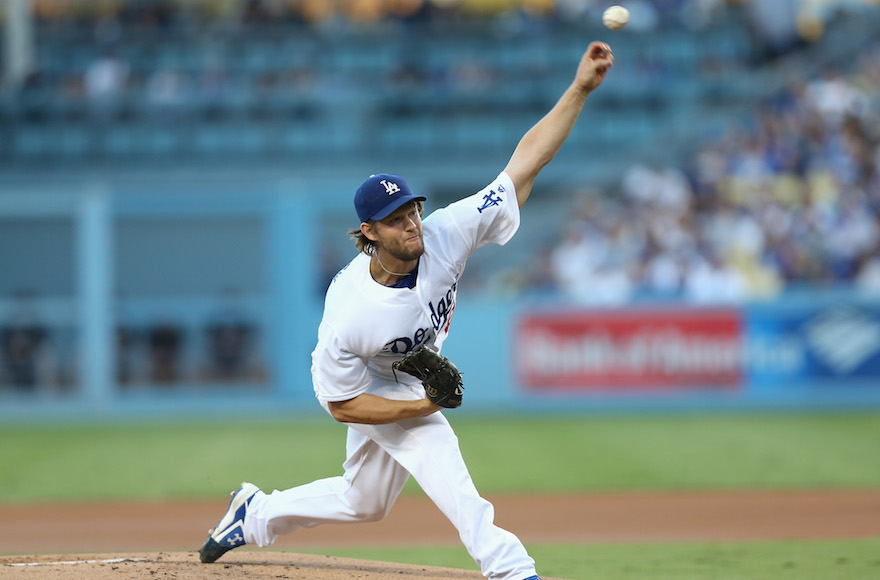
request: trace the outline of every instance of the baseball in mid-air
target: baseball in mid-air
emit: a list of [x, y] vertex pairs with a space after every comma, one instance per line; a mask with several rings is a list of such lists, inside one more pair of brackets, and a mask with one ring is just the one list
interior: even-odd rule
[[603, 23], [608, 29], [615, 30], [619, 30], [625, 27], [629, 20], [629, 12], [624, 6], [615, 5], [607, 8], [603, 13], [602, 19]]

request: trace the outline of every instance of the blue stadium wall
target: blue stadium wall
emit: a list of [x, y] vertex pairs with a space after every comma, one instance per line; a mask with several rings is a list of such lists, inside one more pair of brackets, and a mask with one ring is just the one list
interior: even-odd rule
[[[351, 214], [347, 183], [280, 181], [271, 185], [206, 184], [210, 196], [194, 188], [157, 187], [135, 179], [131, 184], [6, 185], [0, 198], [0, 328], [9, 329], [24, 303], [37, 314], [52, 336], [55, 362], [68, 369], [46, 383], [27, 388], [11, 386], [8, 369], [0, 375], [0, 415], [5, 419], [162, 416], [228, 413], [321, 413], [311, 391], [309, 366], [328, 277], [354, 252], [344, 233]], [[850, 292], [800, 291], [763, 303], [695, 308], [682, 303], [636, 304], [621, 309], [588, 310], [558, 301], [515, 298], [462, 288], [445, 351], [465, 373], [467, 412], [604, 410], [864, 408], [880, 406], [880, 301]], [[137, 328], [170, 319], [188, 336], [181, 357], [195, 360], [187, 373], [169, 382], [146, 374], [123, 377], [119, 328]], [[257, 354], [257, 371], [242, 377], [213, 377], [197, 359], [209, 342], [205, 329], [230, 298], [256, 331], [250, 346]], [[38, 290], [25, 298], [16, 293], [24, 287]]]

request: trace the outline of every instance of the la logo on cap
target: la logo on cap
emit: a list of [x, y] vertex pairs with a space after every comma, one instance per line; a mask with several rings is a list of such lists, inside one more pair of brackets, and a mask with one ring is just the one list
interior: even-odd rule
[[383, 179], [378, 182], [383, 185], [388, 195], [392, 195], [400, 191], [400, 187], [395, 183], [387, 180], [388, 179]]

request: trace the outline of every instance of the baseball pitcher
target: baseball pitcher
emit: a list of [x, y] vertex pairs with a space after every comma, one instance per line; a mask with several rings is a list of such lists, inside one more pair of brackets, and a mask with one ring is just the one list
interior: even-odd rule
[[535, 563], [516, 536], [494, 524], [494, 507], [477, 492], [460, 451], [455, 433], [441, 411], [461, 406], [465, 392], [461, 376], [454, 364], [439, 353], [453, 323], [459, 281], [471, 253], [487, 243], [505, 244], [519, 228], [520, 212], [541, 169], [553, 159], [571, 131], [589, 94], [601, 84], [614, 59], [609, 45], [593, 41], [582, 56], [573, 81], [551, 110], [522, 137], [504, 170], [480, 191], [422, 218], [425, 198], [412, 192], [405, 179], [395, 174], [376, 174], [363, 181], [353, 200], [360, 226], [350, 232], [360, 253], [336, 275], [329, 287], [312, 362], [313, 385], [318, 402], [338, 421], [349, 425], [343, 475], [268, 494], [248, 482], [234, 493], [226, 513], [201, 548], [201, 562], [214, 562], [227, 551], [245, 544], [268, 547], [281, 535], [322, 524], [373, 521], [385, 518], [410, 475], [456, 527], [462, 542], [487, 578], [501, 580], [538, 580]]

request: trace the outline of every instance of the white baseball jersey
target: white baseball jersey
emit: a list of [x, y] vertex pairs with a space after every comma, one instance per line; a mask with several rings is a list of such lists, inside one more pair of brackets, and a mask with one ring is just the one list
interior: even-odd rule
[[[388, 391], [388, 384], [396, 384], [391, 364], [418, 344], [425, 344], [438, 352], [447, 336], [456, 302], [458, 282], [467, 260], [476, 249], [490, 242], [505, 244], [518, 229], [520, 216], [513, 183], [503, 171], [492, 183], [479, 192], [432, 213], [423, 220], [424, 253], [419, 260], [416, 282], [413, 288], [386, 287], [375, 281], [369, 272], [370, 256], [361, 253], [336, 275], [327, 292], [323, 317], [318, 333], [318, 343], [312, 354], [313, 386], [320, 403], [349, 400], [368, 391], [390, 398], [410, 399], [423, 389], [417, 379], [404, 373], [397, 373], [401, 388], [398, 393]], [[381, 392], [370, 390], [376, 384], [385, 386]]]

